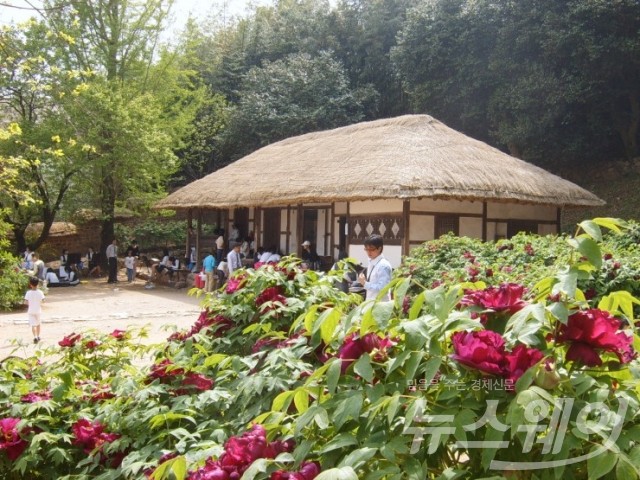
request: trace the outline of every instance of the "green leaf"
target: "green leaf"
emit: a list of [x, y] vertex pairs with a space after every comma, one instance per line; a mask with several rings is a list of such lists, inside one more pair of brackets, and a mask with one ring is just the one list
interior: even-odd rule
[[161, 464], [156, 468], [151, 476], [151, 480], [161, 480], [167, 478], [171, 478], [169, 475], [171, 472], [176, 480], [182, 480], [186, 477], [187, 469], [186, 460], [184, 456], [178, 456]]
[[334, 333], [340, 321], [343, 312], [336, 308], [330, 308], [322, 313], [315, 322], [313, 333], [320, 329], [321, 337], [326, 344], [329, 344], [333, 338]]
[[358, 480], [357, 474], [350, 465], [345, 467], [338, 468], [334, 468], [321, 472], [317, 477], [316, 475], [315, 480]]
[[348, 393], [348, 397], [338, 403], [334, 413], [334, 422], [337, 428], [339, 428], [350, 419], [358, 420], [363, 402], [363, 397], [362, 392], [357, 391], [353, 391]]
[[409, 288], [411, 284], [411, 278], [407, 277], [408, 278], [399, 279], [398, 283], [394, 287], [393, 291], [393, 295], [395, 306], [398, 310], [402, 310], [403, 306], [404, 299]]
[[624, 228], [627, 224], [625, 221], [617, 218], [601, 217], [592, 218], [592, 222], [602, 227], [607, 228], [617, 233], [622, 233], [620, 228]]
[[330, 394], [335, 393], [339, 379], [340, 379], [341, 371], [342, 360], [338, 358], [330, 360], [330, 365], [327, 371], [327, 387]]
[[188, 415], [169, 412], [156, 415], [150, 419], [150, 427], [153, 429], [166, 425], [172, 421], [179, 420], [187, 420], [194, 424], [196, 423], [192, 417]]
[[269, 460], [265, 458], [261, 458], [254, 461], [250, 466], [244, 473], [241, 478], [241, 480], [252, 480], [260, 473], [266, 472]]
[[602, 264], [602, 256], [601, 251], [597, 243], [593, 239], [589, 238], [581, 237], [577, 237], [579, 238], [570, 239], [569, 243], [577, 249], [581, 254], [587, 258], [589, 262], [597, 268], [600, 268]]
[[424, 355], [422, 351], [415, 351], [411, 353], [409, 360], [405, 363], [405, 375], [408, 380], [412, 379], [416, 376], [416, 371]]
[[408, 316], [409, 320], [414, 320], [417, 318], [421, 311], [425, 301], [424, 291], [421, 291], [413, 300], [413, 302], [409, 310]]
[[585, 232], [587, 234], [594, 240], [598, 242], [602, 242], [602, 233], [600, 228], [598, 224], [592, 220], [585, 220], [577, 225], [582, 228]]
[[630, 320], [634, 319], [633, 306], [634, 304], [639, 305], [640, 301], [629, 292], [625, 290], [613, 292], [602, 298], [598, 305], [598, 309], [609, 311], [612, 315], [616, 315], [621, 312], [626, 318]]
[[390, 398], [388, 403], [387, 410], [387, 419], [389, 424], [392, 424], [398, 410], [399, 406], [400, 398], [398, 394], [396, 394]]
[[371, 310], [374, 319], [375, 319], [377, 326], [379, 330], [386, 330], [389, 324], [389, 321], [393, 313], [394, 306], [393, 302], [375, 302]]
[[272, 403], [272, 410], [277, 411], [286, 411], [290, 405], [292, 397], [294, 396], [294, 391], [286, 391], [281, 393], [275, 397]]
[[304, 413], [309, 407], [309, 395], [305, 388], [297, 388], [293, 398], [296, 408], [299, 413]]
[[[611, 471], [618, 461], [618, 455], [610, 451], [607, 450], [597, 455], [588, 458], [587, 460], [588, 480], [595, 480], [602, 477]], [[597, 444], [592, 450], [593, 452], [603, 447]]]
[[322, 454], [338, 449], [348, 446], [357, 445], [357, 440], [355, 436], [349, 433], [341, 433], [336, 436], [332, 439], [321, 449], [319, 453]]
[[375, 455], [379, 448], [363, 447], [364, 448], [357, 449], [351, 452], [339, 463], [338, 467], [342, 467], [349, 466], [355, 469], [359, 468], [360, 466]]
[[355, 362], [354, 367], [354, 373], [360, 376], [369, 383], [373, 381], [374, 376], [374, 372], [371, 363], [369, 354], [365, 353]]
[[632, 480], [638, 480], [638, 472], [637, 468], [633, 465], [628, 457], [621, 455], [616, 465], [615, 472], [615, 478], [619, 479]]

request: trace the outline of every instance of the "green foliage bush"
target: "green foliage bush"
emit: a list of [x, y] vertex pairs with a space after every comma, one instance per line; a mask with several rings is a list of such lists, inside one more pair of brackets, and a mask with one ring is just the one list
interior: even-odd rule
[[[640, 340], [634, 332], [634, 307], [640, 303], [628, 290], [613, 291], [617, 277], [599, 282], [613, 271], [625, 271], [625, 289], [638, 272], [635, 246], [602, 234], [601, 227], [621, 231], [626, 224], [605, 218], [582, 222], [574, 237], [519, 236], [507, 242], [485, 243], [448, 237], [417, 248], [388, 287], [393, 293], [393, 302], [362, 302], [360, 297], [334, 288], [342, 272], [301, 272], [295, 259], [239, 272], [214, 295], [204, 297], [204, 312], [189, 331], [173, 331], [165, 344], [145, 349], [137, 342], [138, 332], [91, 333], [66, 337], [57, 349], [39, 350], [36, 358], [7, 358], [0, 367], [0, 427], [11, 444], [0, 443], [0, 469], [7, 478], [106, 479], [118, 478], [193, 479], [375, 479], [531, 478], [542, 479], [640, 478], [640, 364], [636, 357]], [[141, 370], [134, 366], [152, 352], [152, 366]], [[587, 299], [586, 288], [595, 288], [597, 294]]]
[[20, 262], [18, 258], [6, 251], [0, 251], [0, 309], [6, 311], [11, 310], [23, 303], [24, 295], [28, 285], [28, 277], [20, 271], [19, 266]]

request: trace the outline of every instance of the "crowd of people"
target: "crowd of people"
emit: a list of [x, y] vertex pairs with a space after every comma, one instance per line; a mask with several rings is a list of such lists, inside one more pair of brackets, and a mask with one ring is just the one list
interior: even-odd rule
[[[42, 304], [48, 287], [67, 285], [78, 285], [82, 272], [91, 277], [102, 277], [100, 254], [90, 247], [84, 257], [62, 250], [57, 268], [47, 267], [37, 252], [27, 247], [21, 258], [21, 267], [29, 277], [29, 288], [25, 294], [24, 301], [28, 306], [28, 318], [35, 344], [40, 343], [40, 336]], [[214, 249], [204, 252], [203, 260], [199, 266], [195, 247], [188, 244], [184, 260], [187, 271], [204, 277], [203, 289], [210, 293], [219, 286], [237, 270], [248, 264], [254, 265], [279, 262], [281, 256], [276, 246], [253, 248], [252, 234], [241, 241], [235, 225], [229, 237], [229, 249], [225, 251], [224, 229], [218, 230]], [[379, 235], [370, 235], [363, 243], [369, 262], [367, 268], [351, 263], [335, 263], [332, 269], [347, 267], [342, 281], [336, 286], [344, 291], [361, 293], [367, 300], [377, 298], [391, 280], [392, 266], [383, 254], [383, 238]], [[152, 281], [159, 275], [168, 275], [170, 279], [181, 269], [180, 259], [165, 249], [161, 259], [153, 267], [153, 274], [146, 286], [152, 285]], [[141, 258], [137, 241], [133, 240], [127, 248], [124, 263], [128, 283], [134, 283], [136, 276], [136, 270]], [[302, 271], [319, 269], [321, 265], [319, 256], [310, 241], [306, 240], [301, 244], [302, 250], [300, 267]], [[105, 251], [108, 268], [108, 283], [118, 283], [118, 243], [115, 238]], [[380, 297], [384, 301], [389, 301], [389, 292]], [[347, 256], [343, 251], [337, 260], [342, 260]]]
[[[194, 233], [191, 227], [186, 249], [177, 256], [165, 248], [160, 259], [141, 257], [137, 241], [133, 240], [126, 249], [123, 261], [128, 283], [134, 283], [141, 262], [148, 267], [149, 277], [145, 286], [154, 289], [154, 282], [165, 276], [170, 281], [174, 280], [176, 272], [195, 273], [201, 275], [204, 291], [211, 292], [242, 267], [279, 262], [282, 256], [277, 246], [254, 248], [253, 232], [243, 239], [237, 226], [233, 225], [227, 240], [224, 228], [215, 230], [215, 240], [210, 249], [204, 251], [200, 262], [195, 246], [191, 244]], [[72, 254], [63, 248], [57, 268], [47, 267], [37, 253], [27, 247], [22, 257], [22, 267], [27, 274], [38, 279], [41, 287], [72, 285], [79, 283], [81, 275], [98, 278], [103, 276], [101, 254], [89, 246], [86, 255]], [[391, 278], [391, 265], [383, 254], [383, 238], [379, 235], [372, 235], [364, 241], [364, 247], [370, 262], [366, 268], [348, 263], [348, 270], [339, 287], [346, 291], [358, 291], [368, 298], [375, 298]], [[112, 284], [118, 283], [118, 269], [119, 249], [117, 240], [113, 239], [104, 252], [107, 266], [107, 283]], [[323, 269], [322, 260], [308, 239], [301, 243], [301, 271]], [[346, 255], [343, 251], [337, 260], [342, 260]], [[337, 263], [331, 268], [338, 268]]]

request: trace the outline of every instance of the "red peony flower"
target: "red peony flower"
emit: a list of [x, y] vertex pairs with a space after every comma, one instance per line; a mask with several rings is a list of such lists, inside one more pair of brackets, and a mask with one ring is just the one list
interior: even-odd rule
[[360, 338], [355, 332], [346, 337], [341, 347], [339, 348], [337, 356], [342, 359], [341, 372], [344, 373], [350, 365], [358, 359], [365, 353], [370, 353], [377, 349], [376, 360], [382, 361], [386, 356], [387, 350], [396, 343], [387, 338], [382, 338], [374, 333], [369, 333]]
[[214, 381], [201, 374], [191, 372], [186, 374], [182, 384], [186, 386], [193, 386], [197, 389], [202, 391], [209, 390], [213, 387]]
[[566, 325], [561, 325], [556, 339], [558, 343], [570, 343], [565, 359], [581, 363], [588, 366], [597, 366], [602, 365], [602, 360], [599, 355], [599, 351], [608, 351], [617, 355], [621, 363], [628, 363], [638, 355], [632, 347], [633, 338], [620, 330], [621, 325], [620, 321], [613, 317], [608, 312], [597, 309], [591, 309], [583, 311], [579, 311], [570, 316]]
[[468, 332], [463, 331], [459, 332], [455, 332], [452, 336], [452, 342], [455, 353], [451, 357], [458, 362], [471, 368], [495, 375], [502, 376], [504, 372], [505, 351], [503, 337], [495, 332], [488, 330]]
[[117, 340], [124, 340], [126, 337], [126, 331], [117, 329], [114, 330], [114, 331], [110, 333], [110, 337], [111, 336]]
[[58, 342], [59, 346], [64, 347], [68, 347], [70, 348], [76, 345], [77, 342], [82, 338], [81, 334], [77, 334], [73, 333], [64, 337], [63, 340], [62, 340]]
[[285, 305], [286, 301], [286, 297], [283, 296], [284, 292], [281, 286], [276, 286], [272, 287], [268, 287], [256, 297], [255, 303], [257, 307], [259, 307], [268, 302], [279, 302]]
[[176, 368], [172, 361], [168, 359], [164, 359], [159, 363], [157, 363], [151, 366], [151, 371], [148, 376], [150, 382], [155, 379], [159, 379], [163, 382], [168, 380], [171, 378], [184, 373], [184, 370], [181, 368]]
[[90, 340], [84, 343], [84, 347], [88, 349], [94, 349], [98, 347], [98, 346], [102, 343], [96, 340]]
[[96, 402], [113, 398], [115, 398], [115, 394], [110, 390], [108, 386], [104, 385], [105, 386], [98, 386], [94, 387], [91, 393], [91, 397], [90, 398], [92, 402]]
[[503, 284], [498, 287], [489, 287], [483, 290], [467, 291], [461, 301], [461, 305], [472, 306], [472, 305], [479, 306], [485, 309], [490, 309], [499, 312], [506, 312], [512, 314], [522, 309], [527, 304], [522, 298], [525, 289], [522, 285], [514, 284]]
[[23, 429], [19, 432], [16, 426], [20, 423], [21, 419], [17, 418], [10, 417], [6, 418], [0, 419], [0, 450], [6, 450], [7, 456], [9, 460], [14, 461], [22, 454], [29, 444], [29, 443], [21, 437], [22, 432], [23, 434], [29, 433], [29, 429]]

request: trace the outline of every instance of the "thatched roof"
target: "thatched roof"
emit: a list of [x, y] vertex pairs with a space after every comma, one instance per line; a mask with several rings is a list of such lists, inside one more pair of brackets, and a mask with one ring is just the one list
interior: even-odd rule
[[176, 191], [155, 205], [159, 209], [260, 207], [355, 200], [426, 197], [440, 199], [505, 201], [563, 206], [597, 206], [606, 203], [596, 196], [576, 185], [535, 166], [510, 156], [484, 143], [468, 137], [427, 115], [407, 115], [297, 136], [264, 147], [223, 168]]

